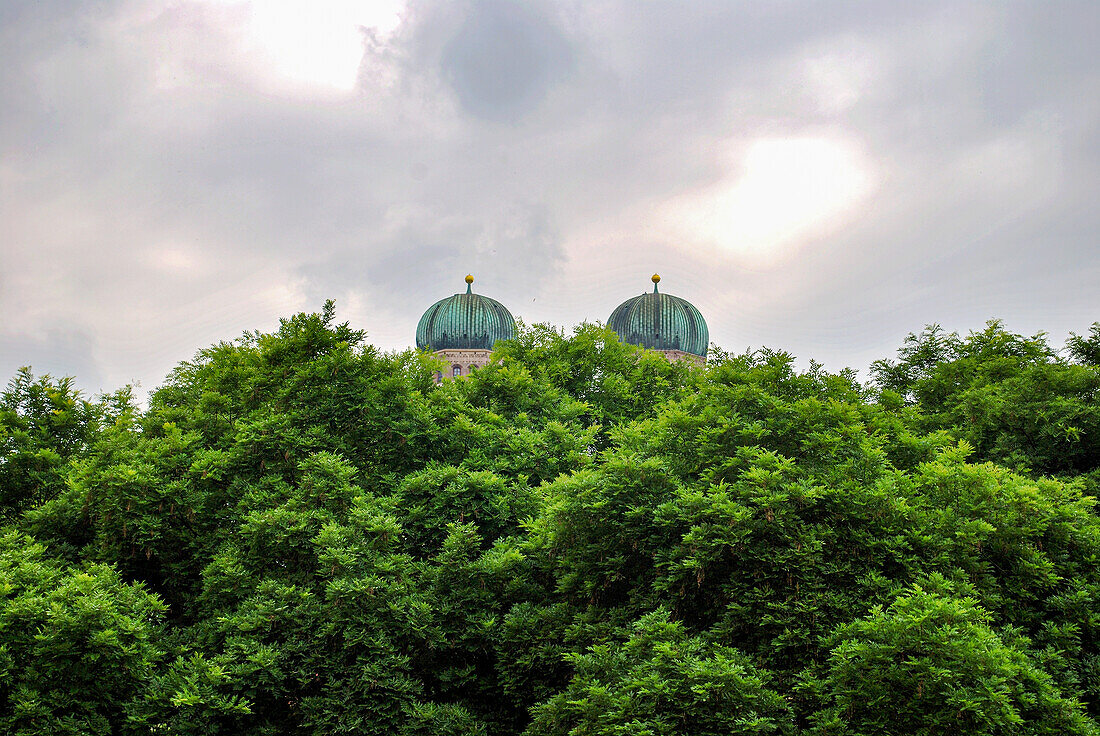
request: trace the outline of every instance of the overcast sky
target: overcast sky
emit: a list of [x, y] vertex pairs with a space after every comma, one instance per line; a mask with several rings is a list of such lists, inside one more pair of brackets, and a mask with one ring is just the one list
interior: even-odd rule
[[338, 314], [386, 350], [412, 345], [417, 319], [433, 301], [463, 289], [466, 272], [476, 275], [475, 291], [497, 298], [528, 323], [605, 320], [617, 303], [650, 288], [649, 275], [662, 273], [662, 290], [690, 299], [708, 320], [712, 341], [732, 351], [766, 344], [837, 369], [892, 355], [906, 334], [934, 321], [964, 333], [997, 316], [1016, 332], [1048, 331], [1056, 344], [1100, 318], [1100, 2], [665, 2], [431, 2], [2, 0], [0, 12], [0, 384], [27, 363], [38, 373], [70, 374], [90, 393], [138, 381], [146, 392], [200, 348], [336, 299]]

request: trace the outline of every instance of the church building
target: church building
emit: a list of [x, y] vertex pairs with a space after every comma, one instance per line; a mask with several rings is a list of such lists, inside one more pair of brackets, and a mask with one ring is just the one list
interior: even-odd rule
[[709, 345], [709, 330], [701, 314], [693, 304], [679, 297], [658, 292], [658, 284], [661, 279], [660, 275], [654, 274], [651, 279], [653, 283], [653, 291], [629, 299], [618, 306], [608, 319], [607, 326], [617, 334], [622, 342], [637, 345], [663, 353], [669, 360], [684, 360], [704, 366]]
[[[472, 292], [473, 275], [467, 275], [465, 279], [467, 286], [465, 293], [458, 293], [437, 302], [427, 309], [419, 321], [416, 333], [416, 348], [431, 350], [445, 361], [449, 377], [468, 375], [473, 368], [488, 365], [493, 346], [497, 341], [510, 339], [514, 336], [515, 326], [513, 315], [498, 301]], [[437, 373], [437, 381], [444, 375]]]
[[[509, 310], [496, 300], [472, 292], [473, 275], [466, 275], [466, 293], [458, 293], [440, 300], [427, 309], [419, 321], [416, 333], [416, 348], [430, 350], [446, 362], [446, 372], [437, 372], [436, 380], [470, 374], [473, 369], [488, 364], [494, 344], [499, 340], [511, 339], [515, 333], [514, 319]], [[709, 330], [700, 312], [686, 299], [658, 292], [660, 276], [653, 274], [653, 290], [625, 301], [613, 311], [606, 325], [617, 334], [621, 341], [663, 353], [670, 360], [683, 360], [704, 366], [709, 342]]]

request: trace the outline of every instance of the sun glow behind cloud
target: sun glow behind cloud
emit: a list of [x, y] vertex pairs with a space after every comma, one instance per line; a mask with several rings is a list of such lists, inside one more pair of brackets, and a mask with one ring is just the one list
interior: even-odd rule
[[245, 31], [245, 43], [263, 58], [269, 69], [282, 78], [298, 83], [347, 91], [354, 87], [364, 50], [362, 29], [374, 29], [381, 37], [390, 34], [399, 26], [404, 5], [404, 0], [327, 0], [319, 3], [306, 0], [256, 0], [248, 4], [249, 18]]
[[875, 185], [874, 167], [866, 154], [853, 141], [835, 137], [759, 138], [745, 146], [738, 166], [725, 178], [713, 185], [678, 197], [664, 210], [663, 221], [686, 244], [711, 248], [760, 263], [771, 262], [779, 258], [798, 242], [835, 229], [872, 193]]

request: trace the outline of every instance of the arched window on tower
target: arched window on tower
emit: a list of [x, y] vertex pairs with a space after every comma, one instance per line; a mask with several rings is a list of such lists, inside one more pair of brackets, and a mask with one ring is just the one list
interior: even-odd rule
[[452, 377], [457, 377], [462, 375], [462, 369], [460, 365], [454, 365], [452, 369]]

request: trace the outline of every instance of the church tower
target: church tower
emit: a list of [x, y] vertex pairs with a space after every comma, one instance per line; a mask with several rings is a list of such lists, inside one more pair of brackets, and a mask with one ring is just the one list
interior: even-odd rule
[[653, 291], [630, 299], [619, 305], [608, 319], [607, 326], [617, 334], [622, 342], [633, 344], [662, 352], [671, 360], [684, 360], [704, 366], [709, 345], [709, 332], [705, 321], [696, 307], [686, 300], [676, 296], [660, 293], [657, 285], [661, 278], [657, 273], [652, 276]]
[[416, 332], [416, 346], [420, 349], [429, 349], [446, 362], [446, 373], [436, 375], [437, 381], [444, 376], [453, 377], [468, 375], [473, 368], [486, 365], [489, 361], [493, 345], [499, 340], [512, 339], [515, 331], [514, 319], [508, 309], [495, 300], [472, 292], [473, 275], [467, 275], [465, 279], [467, 286], [465, 293], [457, 293], [433, 304], [421, 317]]

